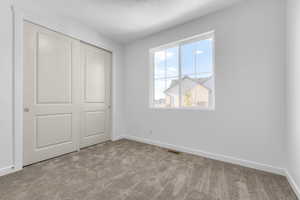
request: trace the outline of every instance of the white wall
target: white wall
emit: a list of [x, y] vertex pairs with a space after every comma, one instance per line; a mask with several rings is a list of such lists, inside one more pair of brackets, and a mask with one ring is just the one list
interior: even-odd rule
[[12, 135], [12, 100], [13, 96], [12, 89], [12, 35], [12, 14], [10, 6], [10, 0], [0, 0], [0, 22], [1, 26], [0, 33], [0, 89], [1, 93], [0, 98], [0, 174], [8, 170], [13, 163], [13, 153], [12, 144], [13, 140]]
[[295, 187], [297, 187], [298, 194], [300, 197], [300, 0], [288, 0], [287, 9], [287, 75], [287, 128], [287, 132], [283, 133], [286, 139], [286, 143], [285, 145], [287, 150], [286, 155], [287, 169], [288, 167], [289, 174], [294, 181]]
[[[102, 36], [97, 32], [83, 25], [66, 18], [52, 14], [39, 13], [39, 11], [31, 10], [29, 4], [26, 8], [19, 6], [18, 1], [14, 1], [14, 7], [18, 14], [22, 13], [26, 19], [54, 30], [68, 35], [78, 39], [95, 45], [113, 51], [113, 70], [112, 74], [113, 78], [112, 87], [112, 94], [113, 100], [112, 104], [113, 124], [113, 139], [118, 138], [118, 136], [123, 129], [122, 127], [123, 91], [123, 46], [109, 39]], [[14, 151], [17, 149], [14, 147], [13, 116], [13, 37], [12, 39], [13, 31], [13, 20], [11, 8], [10, 9], [12, 2], [8, 0], [0, 1], [0, 22], [1, 26], [0, 33], [0, 82], [0, 134], [0, 176], [7, 173], [12, 172], [11, 166], [14, 165]], [[20, 151], [18, 157], [23, 153]]]
[[[127, 135], [188, 148], [232, 157], [268, 165], [267, 167], [283, 167], [283, 138], [282, 134], [284, 130], [284, 98], [285, 30], [285, 0], [252, 0], [240, 3], [231, 8], [215, 13], [191, 22], [159, 33], [127, 45], [125, 49], [126, 71], [125, 83], [126, 105], [126, 115]], [[148, 52], [151, 48], [208, 31], [214, 29], [216, 32], [216, 111], [168, 110], [154, 110], [148, 108], [149, 87], [148, 83], [149, 77], [149, 61]]]

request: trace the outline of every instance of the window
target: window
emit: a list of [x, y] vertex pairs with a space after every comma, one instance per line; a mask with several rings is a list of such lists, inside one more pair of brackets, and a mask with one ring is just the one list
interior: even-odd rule
[[187, 108], [210, 109], [214, 109], [214, 32], [207, 33], [160, 47], [156, 48], [150, 50], [151, 66], [151, 78], [150, 101], [150, 106], [156, 108]]

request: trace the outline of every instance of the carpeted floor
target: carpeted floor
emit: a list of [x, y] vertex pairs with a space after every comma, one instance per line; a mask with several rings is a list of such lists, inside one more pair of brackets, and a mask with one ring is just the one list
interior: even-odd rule
[[6, 200], [293, 200], [297, 199], [285, 177], [208, 159], [183, 153], [177, 155], [169, 152], [162, 148], [126, 140], [101, 144], [76, 152], [26, 167], [22, 171], [9, 175], [0, 178], [0, 200]]

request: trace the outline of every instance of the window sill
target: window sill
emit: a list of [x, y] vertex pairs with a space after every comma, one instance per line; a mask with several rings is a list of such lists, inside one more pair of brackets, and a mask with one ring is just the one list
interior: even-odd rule
[[153, 106], [149, 107], [152, 110], [164, 110], [179, 111], [215, 111], [215, 108], [209, 108], [193, 107], [188, 107], [172, 108], [168, 108], [152, 107]]

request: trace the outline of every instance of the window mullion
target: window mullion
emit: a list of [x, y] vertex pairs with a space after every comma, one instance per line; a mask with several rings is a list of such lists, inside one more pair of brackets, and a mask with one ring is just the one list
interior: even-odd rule
[[181, 82], [182, 77], [182, 73], [181, 58], [181, 45], [179, 45], [178, 48], [178, 67], [179, 75], [178, 79], [179, 83], [179, 107], [182, 107], [182, 84], [181, 85], [182, 80]]
[[167, 87], [167, 50], [165, 50], [164, 53], [165, 54], [164, 57], [165, 58], [164, 61], [165, 70], [164, 77], [165, 88], [164, 88], [166, 91]]

